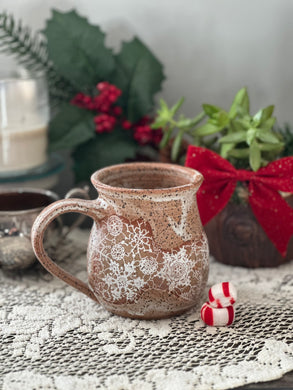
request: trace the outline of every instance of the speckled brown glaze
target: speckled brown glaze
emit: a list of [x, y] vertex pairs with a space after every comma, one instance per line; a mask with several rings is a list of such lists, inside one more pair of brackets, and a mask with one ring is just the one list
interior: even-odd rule
[[[44, 210], [33, 225], [32, 238], [34, 250], [41, 263], [52, 273], [99, 302], [110, 311], [117, 314], [134, 318], [151, 319], [167, 317], [181, 313], [197, 304], [207, 280], [208, 272], [208, 247], [206, 237], [201, 225], [196, 202], [196, 193], [202, 181], [201, 174], [192, 169], [170, 164], [154, 163], [128, 163], [105, 168], [93, 174], [91, 180], [99, 194], [99, 198], [93, 201], [75, 200], [70, 199], [57, 202]], [[67, 273], [50, 260], [45, 252], [42, 243], [44, 231], [50, 222], [60, 214], [73, 211], [79, 212], [91, 216], [94, 220], [88, 247], [88, 266], [89, 286]]]

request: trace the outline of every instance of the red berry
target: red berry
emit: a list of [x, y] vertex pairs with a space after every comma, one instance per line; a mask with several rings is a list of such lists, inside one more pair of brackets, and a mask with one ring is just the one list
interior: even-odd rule
[[71, 100], [71, 104], [73, 104], [81, 108], [84, 108], [90, 110], [94, 110], [95, 108], [95, 104], [94, 100], [91, 96], [83, 94], [84, 93], [79, 93]]
[[152, 142], [152, 131], [150, 127], [146, 125], [143, 126], [137, 126], [134, 131], [134, 139], [141, 145], [145, 145]]
[[100, 105], [99, 110], [100, 112], [105, 113], [109, 113], [110, 109], [110, 104], [106, 103], [104, 103]]
[[112, 108], [114, 109], [112, 110], [114, 115], [119, 116], [122, 114], [122, 108], [120, 106], [116, 106]]
[[86, 95], [84, 95], [83, 99], [83, 103], [86, 105], [92, 102], [92, 98], [90, 96]]
[[125, 119], [122, 123], [122, 127], [127, 130], [128, 130], [132, 127], [132, 123], [130, 121], [126, 120]]
[[93, 109], [88, 107], [89, 106], [92, 104], [92, 98], [89, 96], [82, 93], [78, 93], [78, 94], [74, 96], [75, 97], [71, 100], [71, 104], [73, 104], [82, 108]]
[[[122, 94], [122, 91], [114, 85], [110, 84], [108, 81], [104, 81], [97, 84], [96, 87], [100, 93], [96, 96], [93, 97], [80, 92], [71, 100], [71, 104], [73, 104], [79, 107], [84, 109], [97, 111], [100, 114], [95, 117], [94, 120], [96, 131], [98, 133], [110, 132], [114, 129], [116, 122], [116, 117], [120, 117], [122, 114], [122, 108], [119, 106], [112, 106], [117, 101], [118, 97]], [[130, 128], [132, 124], [125, 126]]]
[[96, 116], [94, 119], [94, 121], [96, 125], [96, 132], [99, 133], [110, 132], [114, 129], [116, 122], [116, 118], [107, 114], [103, 114]]
[[110, 84], [106, 81], [102, 82], [101, 82], [97, 84], [96, 88], [101, 92], [109, 87]]
[[84, 95], [83, 93], [77, 93], [73, 98], [71, 101], [72, 104], [76, 104], [82, 102]]
[[146, 125], [150, 123], [150, 119], [149, 116], [143, 116], [139, 121], [137, 124], [141, 126], [142, 126]]
[[162, 129], [160, 128], [158, 129], [152, 130], [153, 135], [152, 138], [152, 142], [156, 145], [157, 145], [161, 142], [163, 134]]

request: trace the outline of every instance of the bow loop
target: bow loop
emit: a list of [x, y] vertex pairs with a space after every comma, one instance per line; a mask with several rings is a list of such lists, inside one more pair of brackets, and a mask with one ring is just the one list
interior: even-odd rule
[[262, 227], [281, 255], [285, 257], [289, 241], [293, 233], [293, 210], [280, 195], [280, 191], [285, 191], [293, 194], [293, 157], [286, 157], [273, 162], [255, 172], [246, 170], [237, 170], [226, 160], [219, 155], [212, 151], [201, 147], [189, 146], [188, 148], [185, 166], [196, 169], [202, 173], [204, 177], [204, 181], [197, 195], [199, 211], [202, 221], [204, 225], [223, 209], [229, 201], [236, 187], [237, 181], [248, 182], [249, 198], [249, 202], [255, 216]]

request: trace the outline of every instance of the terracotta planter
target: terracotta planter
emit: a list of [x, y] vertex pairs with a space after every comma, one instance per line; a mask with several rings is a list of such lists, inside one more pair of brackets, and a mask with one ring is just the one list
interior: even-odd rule
[[[205, 227], [209, 243], [210, 251], [211, 255], [220, 262], [226, 264], [253, 268], [260, 267], [276, 267], [293, 259], [293, 236], [290, 241], [286, 258], [282, 257], [268, 238], [264, 231], [256, 219], [249, 205], [245, 204], [237, 205], [229, 202], [226, 208], [211, 220]], [[288, 203], [293, 207], [293, 194], [287, 198]]]

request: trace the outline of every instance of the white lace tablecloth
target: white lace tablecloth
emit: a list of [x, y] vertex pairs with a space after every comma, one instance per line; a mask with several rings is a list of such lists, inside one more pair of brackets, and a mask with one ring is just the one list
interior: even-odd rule
[[[0, 271], [0, 334], [1, 340], [0, 363], [0, 386], [5, 390], [85, 390], [104, 389], [110, 390], [227, 389], [254, 382], [268, 381], [279, 378], [293, 368], [293, 262], [276, 269], [261, 269], [255, 270], [226, 266], [211, 260], [208, 286], [223, 281], [232, 281], [238, 289], [238, 299], [236, 309], [236, 320], [232, 326], [221, 328], [206, 327], [199, 318], [199, 307], [176, 318], [154, 321], [143, 321], [122, 318], [111, 314], [82, 294], [50, 275], [39, 265], [24, 273], [11, 276]], [[67, 242], [57, 256], [60, 264], [79, 277], [86, 280], [86, 269], [85, 250], [89, 232], [75, 231], [71, 238], [75, 242]]]

